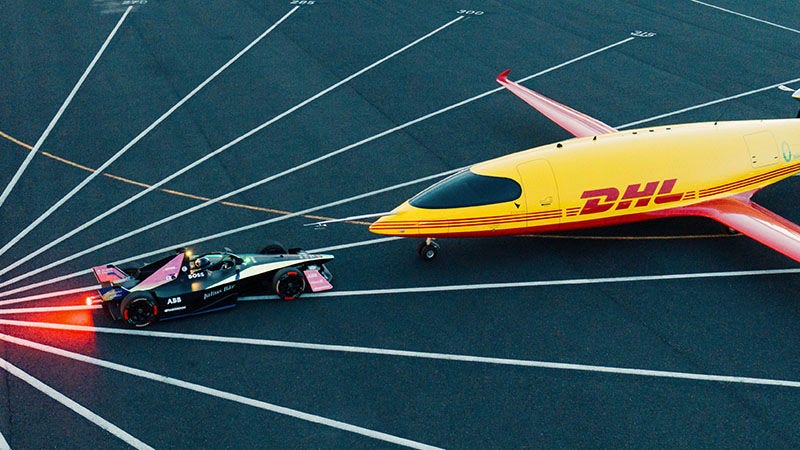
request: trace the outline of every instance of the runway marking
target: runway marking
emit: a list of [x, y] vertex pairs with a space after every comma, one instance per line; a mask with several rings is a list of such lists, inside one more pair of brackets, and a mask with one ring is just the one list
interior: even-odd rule
[[0, 450], [11, 450], [11, 449], [7, 441], [3, 435], [4, 434], [0, 433]]
[[[718, 272], [672, 274], [611, 277], [576, 279], [547, 280], [518, 282], [493, 283], [397, 288], [344, 291], [332, 291], [304, 294], [304, 298], [333, 297], [347, 297], [369, 295], [377, 295], [463, 291], [494, 289], [521, 288], [552, 286], [565, 286], [624, 283], [654, 281], [663, 281], [695, 279], [777, 275], [800, 274], [800, 268], [796, 269], [778, 269]], [[274, 296], [246, 296], [240, 297], [239, 301], [256, 301], [274, 299]]]
[[[139, 330], [109, 328], [39, 322], [31, 322], [0, 319], [0, 325], [14, 326], [28, 328], [37, 328], [137, 336], [248, 345], [309, 350], [412, 358], [498, 365], [613, 374], [727, 383], [746, 384], [800, 388], [800, 381], [682, 372], [618, 367], [505, 358], [488, 357], [458, 354], [437, 353], [355, 346], [321, 344], [261, 339]], [[0, 339], [6, 340], [8, 336], [0, 334]]]
[[614, 128], [622, 129], [668, 117], [720, 103], [740, 98], [754, 94], [774, 89], [783, 84], [789, 84], [800, 81], [800, 77], [795, 79], [789, 80], [738, 94], [696, 105], [659, 115], [617, 126]]
[[405, 239], [401, 237], [386, 237], [384, 238], [380, 238], [352, 243], [320, 248], [308, 250], [309, 253], [326, 253], [332, 251], [370, 245], [380, 244], [397, 240]]
[[[39, 150], [41, 155], [80, 170], [93, 173], [96, 169], [80, 164], [45, 151]], [[230, 202], [220, 202], [221, 205], [232, 207], [252, 210], [277, 214], [284, 214], [289, 213], [286, 211], [252, 205]], [[157, 189], [164, 193], [181, 197], [202, 201], [208, 200], [211, 198], [170, 189], [162, 188]], [[152, 186], [135, 180], [104, 172], [102, 176], [118, 181], [146, 189]], [[22, 147], [31, 150], [32, 146], [1, 131], [0, 136]], [[315, 216], [308, 217], [314, 219], [328, 220], [328, 218]]]
[[123, 365], [54, 347], [19, 338], [4, 334], [0, 334], [0, 340], [48, 353], [60, 356], [127, 374], [227, 400], [298, 419], [358, 434], [375, 439], [411, 448], [428, 449], [437, 448], [429, 445], [381, 432], [293, 409], [284, 407], [194, 383]]
[[711, 4], [707, 3], [697, 0], [689, 0], [694, 3], [702, 5], [735, 15], [775, 27], [781, 29], [795, 33], [800, 34], [800, 30], [794, 29], [758, 18], [727, 9]]
[[14, 308], [8, 308], [0, 309], [0, 315], [18, 314], [41, 313], [47, 313], [71, 311], [85, 311], [102, 309], [102, 305], [74, 305], [72, 306], [42, 307]]
[[[55, 115], [46, 128], [44, 132], [29, 153], [8, 184], [0, 195], [0, 208], [3, 205], [6, 199], [24, 172], [39, 149], [69, 105], [79, 89], [90, 73], [129, 14], [133, 6], [127, 8], [86, 69]], [[0, 255], [5, 251], [0, 249]]]
[[[54, 292], [34, 295], [22, 298], [2, 301], [0, 301], [0, 306], [31, 301], [68, 295], [101, 289], [99, 285], [90, 286]], [[11, 291], [3, 293], [0, 293], [0, 297], [11, 295]]]
[[[580, 279], [546, 280], [519, 282], [493, 283], [439, 286], [395, 288], [367, 290], [341, 291], [331, 291], [319, 293], [310, 293], [304, 294], [304, 298], [326, 297], [344, 297], [370, 295], [378, 295], [459, 291], [507, 288], [521, 288], [549, 286], [626, 283], [635, 282], [714, 278], [720, 278], [775, 275], [788, 275], [800, 273], [799, 269], [775, 269], [717, 272], [629, 276]], [[60, 293], [36, 295], [22, 298], [0, 301], [0, 306], [15, 304], [64, 295]], [[262, 296], [241, 296], [238, 301], [258, 301], [275, 299], [271, 294]], [[366, 241], [359, 243], [342, 245], [337, 249], [341, 249], [381, 242]], [[70, 292], [84, 292], [99, 289], [99, 286], [90, 286], [69, 291]], [[376, 239], [385, 242], [402, 238]], [[8, 291], [0, 295], [5, 296], [11, 295], [16, 292]], [[311, 251], [329, 251], [329, 249], [316, 249]]]
[[[216, 150], [199, 159], [137, 194], [116, 205], [93, 219], [82, 224], [69, 232], [29, 254], [9, 264], [0, 271], [2, 275], [37, 256], [47, 250], [91, 226], [166, 183], [199, 165], [290, 114], [320, 98], [330, 92], [440, 32], [464, 18], [460, 16], [455, 19], [432, 31], [336, 83], [289, 109]], [[50, 268], [54, 267], [83, 255], [108, 246], [209, 206], [215, 203], [305, 168], [338, 155], [346, 150], [340, 149], [291, 168], [284, 171], [212, 199], [119, 236], [96, 245], [49, 265]], [[256, 41], [247, 47], [252, 47]], [[293, 11], [300, 7], [296, 6]]]
[[[348, 150], [372, 141], [453, 109], [467, 104], [491, 94], [496, 93], [504, 89], [500, 87], [455, 104], [418, 118], [346, 147]], [[634, 39], [630, 37], [623, 40], [585, 54], [521, 79], [517, 82], [523, 82], [542, 75], [625, 43], [629, 42]], [[281, 214], [288, 214], [289, 212], [254, 206], [228, 202], [219, 202], [225, 205]], [[46, 152], [40, 152], [45, 156], [86, 171], [92, 172], [96, 170], [76, 163]], [[106, 177], [145, 188], [154, 187], [147, 184], [110, 174], [102, 173]], [[210, 198], [166, 189], [158, 189], [166, 193], [206, 201]], [[29, 145], [1, 131], [0, 136], [5, 138], [19, 145], [31, 149]], [[310, 216], [308, 217], [314, 219], [328, 220], [328, 217]]]
[[[188, 94], [179, 101], [160, 117], [102, 165], [88, 176], [65, 196], [27, 227], [0, 250], [0, 255], [10, 248], [48, 217], [73, 196], [156, 127], [207, 85], [268, 35], [301, 6], [296, 6], [228, 61]], [[47, 250], [89, 227], [155, 189], [183, 172], [179, 172], [169, 177], [107, 210], [103, 214], [83, 223], [78, 227], [68, 232], [31, 253], [9, 264], [0, 271], [1, 275], [26, 262]]]
[[[27, 373], [0, 357], [0, 367], [21, 380], [75, 412], [99, 427], [117, 437], [127, 444], [138, 449], [152, 449], [152, 447], [146, 444], [95, 413]], [[0, 449], [3, 448], [2, 436], [0, 434]]]
[[[93, 275], [92, 269], [86, 269], [79, 272], [74, 272], [68, 275], [64, 275], [54, 278], [25, 286], [0, 293], [0, 298], [37, 288], [38, 287], [46, 286], [83, 275]], [[99, 285], [87, 286], [74, 289], [70, 289], [42, 294], [33, 295], [20, 299], [0, 301], [0, 306], [13, 303], [17, 303], [45, 298], [57, 297], [64, 295], [101, 289]]]
[[[167, 252], [171, 252], [180, 247], [188, 247], [197, 243], [226, 236], [295, 217], [301, 216], [327, 208], [340, 205], [387, 192], [445, 176], [461, 170], [460, 168], [432, 175], [347, 198], [286, 215], [269, 219], [241, 227], [173, 245], [125, 259], [116, 261], [110, 264], [118, 265]], [[34, 275], [91, 252], [95, 248], [91, 248], [41, 267], [34, 269], [23, 274], [0, 283], [0, 287], [5, 287]], [[92, 273], [91, 268], [67, 275], [36, 283], [9, 291], [0, 293], [1, 297], [61, 281], [82, 275]]]

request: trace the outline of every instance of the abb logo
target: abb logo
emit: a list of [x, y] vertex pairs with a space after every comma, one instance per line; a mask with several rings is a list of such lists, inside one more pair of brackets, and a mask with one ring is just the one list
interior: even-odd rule
[[661, 204], [679, 201], [683, 198], [683, 193], [671, 193], [678, 179], [670, 179], [668, 180], [648, 182], [644, 186], [640, 183], [628, 185], [621, 197], [619, 189], [613, 187], [584, 191], [580, 197], [586, 200], [581, 210], [580, 215], [600, 213], [613, 209], [622, 210], [632, 207], [643, 207], [649, 205], [652, 200], [656, 204]]

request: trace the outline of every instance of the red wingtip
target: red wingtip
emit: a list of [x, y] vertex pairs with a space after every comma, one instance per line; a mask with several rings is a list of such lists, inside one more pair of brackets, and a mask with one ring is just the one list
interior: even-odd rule
[[497, 78], [497, 81], [501, 83], [505, 83], [508, 82], [508, 78], [507, 78], [511, 71], [512, 70], [508, 69], [499, 74]]

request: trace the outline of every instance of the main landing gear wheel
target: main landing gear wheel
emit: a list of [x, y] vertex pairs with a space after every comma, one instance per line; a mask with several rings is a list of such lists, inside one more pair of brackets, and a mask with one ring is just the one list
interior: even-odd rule
[[304, 292], [306, 285], [305, 278], [301, 270], [293, 267], [288, 267], [280, 270], [276, 273], [273, 279], [273, 288], [276, 294], [283, 300], [288, 301], [296, 299]]
[[136, 327], [144, 327], [149, 325], [156, 321], [157, 317], [157, 307], [155, 301], [149, 294], [143, 293], [137, 293], [124, 298], [120, 306], [123, 317], [127, 323]]
[[435, 259], [438, 254], [440, 248], [439, 244], [431, 239], [427, 239], [427, 240], [420, 243], [417, 248], [418, 253], [421, 258], [425, 261], [431, 261]]

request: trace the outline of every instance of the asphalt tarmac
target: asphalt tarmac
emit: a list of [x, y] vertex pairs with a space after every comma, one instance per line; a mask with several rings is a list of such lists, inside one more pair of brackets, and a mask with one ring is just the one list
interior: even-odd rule
[[[435, 180], [380, 191], [501, 155], [571, 137], [494, 82], [501, 71], [552, 98], [619, 128], [701, 121], [794, 117], [799, 104], [774, 86], [800, 78], [800, 16], [795, 2], [609, 0], [545, 2], [280, 1], [185, 2], [96, 0], [0, 3], [0, 187], [12, 186], [0, 211], [0, 258], [0, 448], [324, 448], [443, 447], [447, 448], [600, 447], [734, 447], [797, 448], [800, 444], [800, 314], [797, 263], [707, 220], [679, 219], [548, 236], [443, 240], [440, 258], [429, 264], [418, 259], [412, 240], [382, 240], [358, 223], [335, 224], [322, 231], [301, 225], [320, 219], [388, 211]], [[286, 302], [267, 297], [248, 298], [232, 310], [131, 330], [97, 310], [22, 310], [80, 305], [95, 282], [86, 269], [119, 260], [149, 261], [185, 244], [195, 249], [253, 252], [270, 240], [335, 254], [333, 291]], [[795, 177], [757, 193], [756, 201], [793, 221], [800, 221], [795, 199], [800, 183]], [[164, 179], [163, 186], [90, 226], [91, 220]], [[70, 192], [117, 153], [115, 161], [80, 189]], [[366, 197], [293, 217], [289, 215], [362, 195]], [[31, 161], [25, 158], [45, 133]], [[76, 235], [50, 246], [73, 229]], [[241, 193], [226, 194], [263, 180]]]

